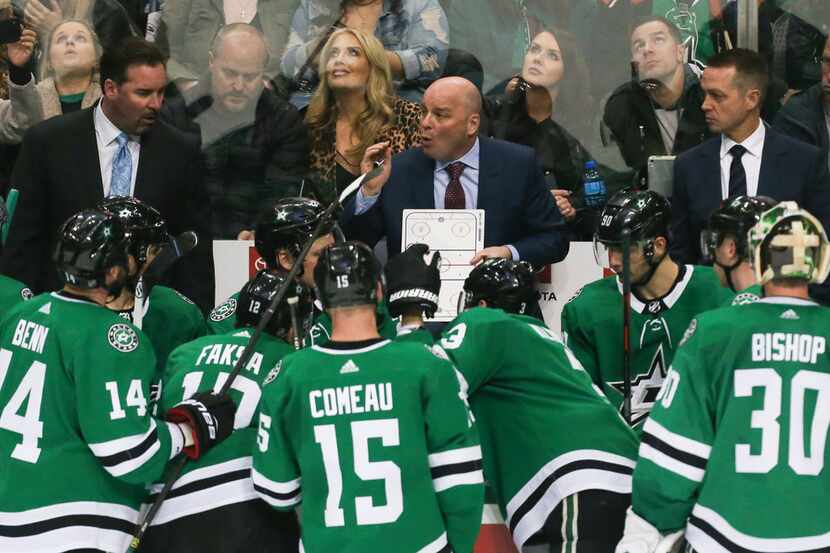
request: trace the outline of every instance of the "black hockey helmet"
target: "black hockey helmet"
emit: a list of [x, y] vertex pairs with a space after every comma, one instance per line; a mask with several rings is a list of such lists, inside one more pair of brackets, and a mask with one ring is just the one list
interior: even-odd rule
[[669, 227], [671, 216], [670, 206], [666, 199], [654, 191], [621, 191], [614, 195], [607, 203], [600, 216], [600, 222], [595, 235], [595, 239], [606, 246], [617, 247], [622, 246], [624, 230], [628, 231], [631, 243], [652, 241], [659, 236], [669, 239]]
[[459, 299], [459, 311], [477, 306], [480, 300], [485, 300], [489, 307], [499, 308], [509, 313], [520, 314], [525, 314], [530, 304], [538, 298], [532, 266], [524, 261], [515, 262], [511, 260], [500, 258], [492, 258], [484, 261], [473, 269], [464, 282], [464, 290]]
[[124, 228], [126, 237], [129, 243], [128, 252], [136, 258], [139, 266], [143, 266], [147, 259], [148, 248], [153, 245], [159, 245], [168, 243], [170, 238], [165, 220], [155, 208], [133, 197], [117, 197], [104, 200], [99, 206], [99, 208], [112, 214], [120, 220]]
[[[255, 248], [270, 270], [280, 268], [277, 257], [277, 250], [287, 250], [292, 256], [297, 257], [306, 241], [310, 238], [325, 209], [320, 203], [313, 199], [298, 197], [288, 197], [278, 201], [266, 209], [259, 215], [255, 228]], [[342, 234], [336, 224], [332, 223], [331, 227], [324, 229], [323, 236], [327, 233], [333, 233], [336, 241], [342, 241]]]
[[730, 236], [734, 237], [739, 260], [737, 264], [744, 260], [749, 260], [752, 253], [749, 251], [747, 233], [760, 219], [762, 214], [777, 205], [777, 201], [765, 196], [737, 196], [724, 201], [719, 208], [710, 216], [707, 226], [701, 233], [700, 239], [702, 256], [705, 263], [715, 263], [715, 251], [723, 242], [726, 237]]
[[62, 281], [80, 288], [91, 289], [105, 286], [106, 273], [111, 267], [121, 266], [127, 269], [127, 251], [128, 243], [122, 223], [113, 214], [97, 209], [86, 209], [72, 216], [60, 227], [53, 259]]
[[321, 252], [314, 274], [314, 278], [318, 297], [325, 309], [370, 304], [377, 304], [376, 285], [381, 279], [381, 268], [371, 249], [365, 244], [354, 240], [330, 245]]
[[[237, 319], [236, 327], [254, 327], [258, 325], [261, 317], [267, 309], [275, 295], [286, 279], [284, 274], [273, 274], [265, 270], [261, 270], [243, 286], [238, 297]], [[290, 298], [297, 297], [297, 319], [301, 321], [308, 317], [312, 308], [312, 301], [304, 287], [295, 284], [290, 287], [265, 329], [270, 334], [286, 339], [292, 323], [288, 302]]]

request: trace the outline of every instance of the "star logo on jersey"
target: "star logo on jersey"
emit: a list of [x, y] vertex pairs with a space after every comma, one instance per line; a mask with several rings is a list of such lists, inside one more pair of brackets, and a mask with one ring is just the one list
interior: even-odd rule
[[138, 348], [139, 342], [138, 335], [129, 325], [121, 323], [116, 323], [111, 326], [108, 332], [108, 340], [111, 346], [117, 350], [124, 353], [131, 352]]
[[[638, 375], [631, 381], [631, 426], [635, 426], [646, 418], [654, 405], [667, 373], [662, 343], [653, 356], [648, 372]], [[624, 387], [622, 381], [608, 383], [621, 394], [624, 394]], [[624, 403], [620, 403], [620, 412], [622, 413]]]
[[760, 297], [755, 294], [749, 292], [745, 292], [736, 295], [730, 304], [734, 306], [751, 304], [760, 300]]
[[350, 359], [342, 366], [340, 370], [340, 374], [347, 374], [359, 372], [358, 366]]
[[232, 298], [231, 298], [213, 309], [209, 316], [210, 320], [214, 322], [220, 322], [228, 318], [236, 312], [237, 306], [237, 300]]
[[264, 380], [262, 385], [266, 385], [274, 381], [280, 373], [282, 365], [282, 361], [279, 361], [275, 366], [268, 374]]
[[25, 300], [30, 300], [34, 295], [32, 291], [27, 287], [21, 290], [20, 294], [22, 299]]

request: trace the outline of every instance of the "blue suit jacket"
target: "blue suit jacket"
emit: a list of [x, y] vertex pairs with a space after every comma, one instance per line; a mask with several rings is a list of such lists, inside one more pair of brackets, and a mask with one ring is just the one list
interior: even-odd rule
[[[675, 162], [672, 202], [672, 234], [671, 255], [676, 261], [684, 263], [699, 263], [701, 255], [699, 237], [712, 212], [720, 206], [722, 200], [720, 166], [721, 137], [717, 136], [678, 156]], [[767, 126], [763, 150], [757, 194], [767, 196], [779, 201], [794, 201], [817, 217], [827, 229], [830, 222], [830, 178], [824, 156], [818, 148], [795, 140]]]
[[[537, 267], [560, 261], [567, 255], [569, 244], [566, 228], [544, 180], [542, 170], [532, 149], [521, 145], [481, 137], [477, 207], [486, 211], [484, 239], [485, 246], [514, 245], [522, 260], [528, 261]], [[402, 232], [401, 224], [403, 209], [434, 209], [434, 177], [435, 161], [425, 155], [421, 149], [410, 149], [393, 157], [391, 177], [383, 188], [377, 202], [365, 214], [354, 216], [355, 202], [354, 197], [346, 201], [340, 223], [347, 238], [363, 241], [372, 246], [386, 235], [390, 257], [400, 252]]]

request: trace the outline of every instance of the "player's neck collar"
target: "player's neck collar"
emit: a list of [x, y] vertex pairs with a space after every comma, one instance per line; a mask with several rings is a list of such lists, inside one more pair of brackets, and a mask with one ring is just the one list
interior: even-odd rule
[[784, 296], [768, 296], [760, 299], [759, 303], [806, 306], [818, 306], [818, 304], [811, 300], [800, 298]]
[[52, 292], [52, 296], [56, 298], [71, 302], [78, 303], [85, 303], [97, 306], [101, 306], [98, 303], [84, 296], [79, 295], [63, 290], [59, 290], [61, 291]]
[[323, 346], [313, 346], [313, 349], [321, 352], [339, 355], [361, 353], [374, 350], [384, 346], [391, 341], [380, 337], [366, 340], [356, 341], [329, 341]]
[[[661, 297], [647, 300], [639, 298], [634, 290], [632, 290], [631, 299], [631, 308], [640, 314], [644, 314], [648, 313], [656, 315], [665, 310], [671, 309], [682, 295], [691, 280], [694, 270], [693, 265], [682, 265], [678, 264], [678, 273], [676, 279], [667, 293]], [[622, 285], [617, 278], [617, 287], [622, 295]]]

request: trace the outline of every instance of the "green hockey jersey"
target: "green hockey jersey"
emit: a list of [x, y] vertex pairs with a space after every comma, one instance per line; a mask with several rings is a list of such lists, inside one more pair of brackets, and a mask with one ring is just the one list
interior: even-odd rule
[[85, 299], [54, 293], [41, 295], [20, 305], [0, 326], [0, 552], [88, 550], [125, 551], [138, 518], [140, 504], [146, 495], [145, 485], [159, 479], [168, 460], [183, 448], [183, 432], [176, 426], [150, 417], [147, 399], [156, 364], [151, 345], [143, 333], [106, 308]]
[[763, 287], [758, 284], [754, 284], [736, 293], [735, 296], [727, 301], [723, 306], [728, 306], [743, 305], [759, 301], [763, 296]]
[[557, 335], [535, 318], [508, 314], [499, 309], [475, 308], [460, 314], [445, 330], [440, 343], [464, 378], [462, 385], [466, 390], [481, 436], [485, 478], [493, 492], [518, 549], [544, 525], [549, 515], [565, 497], [589, 489], [606, 490], [629, 494], [638, 440]]
[[[631, 315], [630, 348], [632, 426], [639, 428], [649, 413], [665, 377], [676, 347], [691, 319], [700, 312], [719, 307], [733, 295], [730, 290], [722, 287], [713, 269], [707, 267], [687, 265], [682, 267], [675, 284], [663, 298], [645, 302], [631, 294]], [[593, 379], [615, 406], [622, 410], [624, 384], [622, 334], [623, 330], [621, 285], [615, 275], [594, 282], [586, 286], [572, 298], [563, 310], [561, 318], [562, 330], [567, 344]]]
[[[257, 498], [250, 476], [251, 452], [256, 440], [256, 419], [263, 383], [270, 376], [275, 377], [278, 360], [294, 349], [285, 342], [266, 333], [262, 333], [251, 358], [234, 381], [229, 392], [237, 406], [233, 434], [198, 460], [187, 464], [181, 477], [172, 488], [171, 496], [164, 502], [152, 524], [164, 524], [178, 518]], [[218, 391], [224, 384], [249, 341], [254, 330], [246, 328], [233, 330], [230, 334], [205, 336], [174, 349], [167, 363], [161, 405], [163, 412], [199, 391], [211, 390]], [[153, 490], [156, 494], [162, 486], [158, 483]]]
[[31, 290], [22, 283], [6, 276], [0, 274], [0, 319], [2, 319], [9, 310], [14, 306], [23, 301], [31, 299], [33, 296]]
[[263, 499], [276, 508], [291, 509], [302, 501], [301, 520], [303, 549], [309, 553], [363, 553], [381, 548], [385, 553], [444, 552], [471, 553], [480, 526], [483, 506], [483, 483], [480, 446], [457, 374], [450, 363], [421, 344], [373, 340], [364, 342], [315, 346], [286, 356], [274, 381], [264, 387], [252, 473], [254, 485]]
[[[208, 331], [205, 319], [200, 310], [190, 299], [173, 289], [158, 285], [152, 288], [143, 319], [140, 327], [148, 337], [153, 347], [157, 361], [157, 368], [155, 382], [160, 381], [164, 373], [166, 361], [173, 350], [183, 344], [205, 335]], [[118, 312], [122, 317], [133, 322], [132, 310]]]
[[691, 323], [675, 358], [660, 397], [644, 426], [639, 459], [634, 475], [633, 510], [664, 532], [685, 528], [685, 537], [695, 551], [830, 551], [830, 516], [826, 505], [830, 492], [827, 440], [830, 420], [830, 362], [826, 337], [830, 328], [830, 310], [806, 300], [768, 296], [755, 303], [704, 313]]

